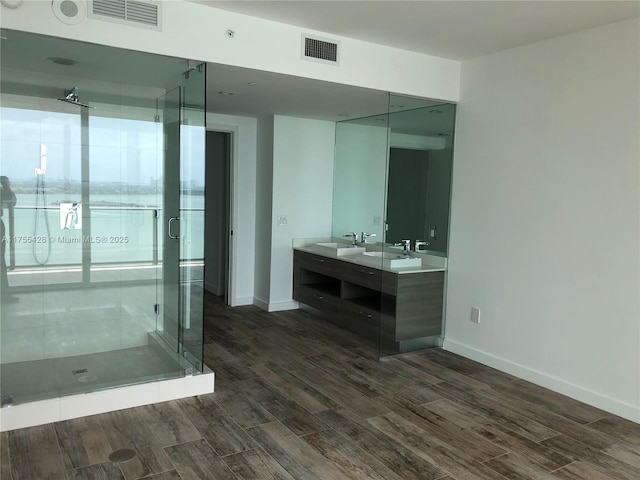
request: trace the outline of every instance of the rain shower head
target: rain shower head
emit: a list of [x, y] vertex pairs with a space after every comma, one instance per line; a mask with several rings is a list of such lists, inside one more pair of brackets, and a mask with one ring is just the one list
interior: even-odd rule
[[87, 104], [80, 102], [77, 92], [77, 86], [75, 86], [69, 90], [65, 90], [64, 97], [58, 99], [58, 100], [75, 105], [87, 108], [94, 108]]

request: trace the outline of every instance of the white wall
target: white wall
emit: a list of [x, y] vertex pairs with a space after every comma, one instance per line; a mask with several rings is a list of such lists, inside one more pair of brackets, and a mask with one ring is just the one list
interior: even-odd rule
[[[2, 8], [1, 23], [2, 28], [15, 29], [171, 56], [251, 68], [407, 94], [452, 101], [458, 100], [460, 66], [459, 62], [342, 37], [239, 14], [179, 0], [162, 1], [162, 32], [88, 18], [76, 25], [67, 25], [57, 20], [52, 12], [50, 0], [29, 0], [16, 9]], [[301, 59], [301, 39], [304, 32], [340, 41], [340, 66], [335, 66]], [[228, 39], [225, 34], [227, 28], [236, 31], [234, 39]]]
[[[639, 299], [640, 191], [639, 184], [640, 78], [640, 37], [637, 19], [598, 28], [465, 62], [462, 69], [462, 86], [456, 134], [445, 348], [449, 349], [636, 421], [640, 421], [640, 325]], [[471, 306], [481, 307], [481, 324], [470, 323]]]
[[[292, 300], [292, 284], [293, 261], [292, 238], [314, 238], [331, 236], [334, 149], [335, 137], [335, 123], [331, 122], [280, 116], [275, 116], [273, 135], [273, 185], [271, 227], [271, 260], [269, 306], [269, 311], [297, 308], [297, 303]], [[278, 225], [279, 216], [286, 216], [286, 225]]]
[[273, 115], [258, 118], [257, 156], [256, 208], [255, 231], [255, 287], [253, 303], [268, 310], [270, 288], [271, 254], [272, 229], [271, 225], [273, 185], [273, 175], [274, 119]]
[[233, 273], [229, 287], [229, 301], [232, 306], [252, 304], [254, 295], [254, 281], [256, 210], [256, 154], [257, 120], [253, 118], [215, 114], [206, 114], [206, 129], [230, 132], [232, 136], [231, 197], [231, 229], [233, 233], [230, 244], [230, 265]]

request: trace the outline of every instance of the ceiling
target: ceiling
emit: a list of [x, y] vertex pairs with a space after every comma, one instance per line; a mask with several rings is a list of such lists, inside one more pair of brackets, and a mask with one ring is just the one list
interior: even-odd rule
[[[88, 103], [123, 104], [138, 106], [154, 105], [155, 98], [180, 82], [180, 75], [188, 69], [187, 60], [18, 31], [6, 31], [5, 38], [0, 43], [2, 92], [52, 99], [62, 97], [65, 90], [78, 85], [80, 101]], [[219, 64], [207, 64], [207, 110], [215, 113], [250, 116], [273, 114], [336, 121], [379, 114], [387, 111], [389, 100], [387, 92], [305, 78]], [[405, 110], [421, 106], [425, 100], [402, 101]], [[50, 60], [57, 57], [73, 60], [73, 65], [60, 65]], [[226, 92], [234, 95], [222, 95], [218, 92]], [[63, 109], [64, 103], [56, 106]]]
[[[354, 2], [332, 1], [200, 1], [201, 3], [337, 34], [453, 58], [466, 58], [507, 48], [638, 15], [640, 2], [596, 1], [502, 1], [496, 2], [474, 1]], [[10, 31], [0, 43], [3, 91], [8, 87], [13, 91], [45, 98], [57, 98], [79, 81], [80, 101], [109, 103], [109, 97], [119, 96], [117, 103], [136, 104], [136, 99], [146, 99], [139, 104], [147, 105], [163, 91], [178, 82], [179, 75], [187, 69], [187, 60], [155, 55], [22, 32]], [[207, 74], [207, 107], [210, 112], [251, 116], [273, 114], [336, 121], [373, 116], [387, 111], [389, 100], [386, 92], [310, 79], [218, 64], [209, 64]], [[406, 99], [390, 102], [396, 105], [392, 111], [408, 110], [434, 104], [423, 99]], [[50, 57], [65, 57], [77, 61], [75, 65], [63, 66], [50, 61]], [[24, 70], [36, 73], [25, 77]], [[222, 95], [218, 92], [228, 92], [234, 95]]]
[[342, 36], [457, 60], [465, 60], [635, 17], [640, 16], [640, 2], [612, 0], [598, 1], [562, 0], [496, 1], [463, 1], [455, 0], [433, 1], [336, 1], [330, 0], [264, 1], [188, 0], [204, 5]]

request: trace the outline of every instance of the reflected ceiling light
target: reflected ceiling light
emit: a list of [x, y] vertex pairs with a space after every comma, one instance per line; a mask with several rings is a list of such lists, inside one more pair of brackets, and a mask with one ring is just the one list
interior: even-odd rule
[[234, 95], [234, 93], [226, 91], [219, 91], [218, 94], [226, 96], [230, 96]]
[[442, 133], [438, 133], [438, 136], [450, 136], [453, 134], [445, 132], [440, 132]]
[[8, 8], [14, 9], [19, 7], [22, 4], [23, 0], [0, 0], [0, 3], [4, 6]]
[[404, 108], [404, 105], [392, 105], [389, 107], [394, 108]]
[[340, 113], [336, 116], [341, 117], [348, 117], [351, 115], [343, 113]]
[[78, 62], [72, 59], [61, 57], [50, 57], [46, 59], [56, 64], [66, 66], [71, 66], [77, 64]]
[[434, 110], [429, 110], [429, 113], [438, 114], [442, 114], [443, 112], [441, 110], [433, 109]]
[[256, 82], [248, 82], [247, 85], [252, 86], [256, 85], [258, 83]]

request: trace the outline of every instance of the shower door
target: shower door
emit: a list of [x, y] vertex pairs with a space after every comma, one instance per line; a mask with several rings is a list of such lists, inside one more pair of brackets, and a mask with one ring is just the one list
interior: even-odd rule
[[159, 247], [162, 251], [162, 280], [157, 289], [159, 317], [158, 331], [167, 343], [197, 370], [202, 372], [203, 344], [204, 246], [204, 182], [205, 116], [204, 103], [205, 69], [203, 64], [198, 69], [185, 73], [182, 84], [158, 99], [158, 119], [162, 126], [163, 151], [163, 206], [161, 215], [162, 233]]
[[[161, 251], [162, 265], [162, 274], [157, 289], [158, 299], [156, 312], [159, 316], [157, 330], [173, 350], [179, 351], [180, 334], [179, 289], [180, 284], [179, 279], [179, 223], [177, 209], [179, 202], [180, 127], [181, 121], [181, 87], [179, 86], [158, 99], [158, 120], [161, 124], [162, 132], [162, 147], [163, 181], [161, 187], [163, 195], [159, 236], [160, 240], [158, 247]], [[174, 173], [177, 168], [178, 172]]]

